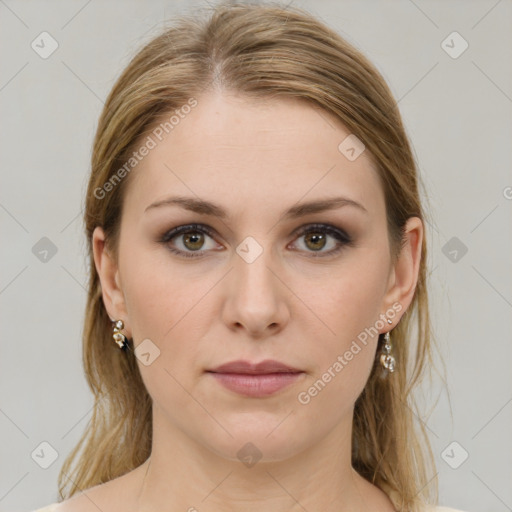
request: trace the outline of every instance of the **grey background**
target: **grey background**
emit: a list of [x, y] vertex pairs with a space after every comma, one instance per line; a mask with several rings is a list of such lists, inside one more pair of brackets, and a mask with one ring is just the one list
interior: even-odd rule
[[[504, 0], [460, 1], [293, 1], [318, 16], [363, 51], [384, 75], [397, 99], [416, 154], [430, 201], [431, 225], [427, 236], [430, 247], [431, 299], [436, 336], [446, 362], [450, 399], [439, 378], [427, 393], [437, 404], [426, 421], [440, 475], [440, 503], [472, 512], [503, 512], [512, 510], [512, 377], [511, 310], [512, 142], [512, 2]], [[62, 461], [76, 443], [91, 414], [92, 400], [82, 372], [80, 343], [86, 284], [85, 243], [81, 218], [93, 133], [106, 95], [134, 52], [158, 32], [164, 21], [177, 13], [191, 12], [203, 2], [73, 0], [65, 2], [0, 0], [1, 76], [0, 80], [1, 152], [0, 220], [2, 229], [0, 291], [1, 330], [0, 467], [0, 511], [23, 511], [57, 501], [56, 479]], [[48, 59], [42, 59], [30, 46], [43, 30], [49, 32], [60, 46]], [[46, 440], [58, 453], [58, 459], [46, 469], [41, 468], [30, 456]], [[441, 44], [455, 30], [470, 44], [458, 58], [451, 58]], [[46, 236], [58, 251], [42, 262], [36, 246]], [[451, 468], [463, 459], [464, 449], [470, 457], [456, 469]], [[460, 40], [449, 44], [460, 50]]]

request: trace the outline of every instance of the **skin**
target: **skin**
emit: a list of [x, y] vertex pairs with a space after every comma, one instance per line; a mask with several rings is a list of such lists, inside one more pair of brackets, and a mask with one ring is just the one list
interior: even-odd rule
[[[369, 337], [367, 344], [306, 406], [298, 401], [298, 393], [308, 389], [351, 345], [358, 335], [398, 303], [402, 309], [379, 332], [391, 331], [412, 301], [418, 274], [423, 228], [419, 218], [408, 219], [405, 244], [396, 264], [392, 264], [386, 222], [384, 196], [368, 151], [350, 162], [337, 148], [349, 133], [337, 119], [297, 99], [280, 99], [263, 102], [219, 91], [198, 98], [198, 104], [132, 172], [122, 214], [118, 263], [106, 252], [102, 228], [96, 228], [93, 237], [95, 263], [101, 279], [104, 303], [111, 318], [124, 320], [124, 332], [136, 345], [149, 338], [161, 353], [148, 367], [137, 361], [144, 381], [154, 403], [153, 454], [144, 464], [124, 476], [95, 487], [61, 504], [62, 510], [189, 511], [214, 512], [221, 510], [260, 512], [263, 503], [266, 512], [301, 511], [394, 511], [385, 493], [359, 476], [351, 466], [351, 431], [354, 404], [366, 384], [376, 353], [378, 336]], [[226, 389], [204, 370], [238, 358], [258, 362], [270, 357], [305, 371], [299, 381], [267, 398], [247, 398]], [[291, 220], [280, 219], [284, 211], [297, 203], [341, 195], [362, 204], [367, 211], [348, 206]], [[230, 213], [227, 219], [199, 214], [172, 205], [146, 209], [150, 204], [175, 194], [215, 201]], [[325, 223], [346, 231], [355, 241], [331, 256], [315, 257], [317, 247], [324, 255], [337, 246], [336, 239], [328, 234], [324, 246], [294, 232], [312, 223]], [[203, 245], [180, 234], [170, 242], [161, 243], [158, 238], [172, 228], [192, 222], [212, 227], [215, 237], [204, 234]], [[264, 252], [249, 264], [235, 250], [250, 235]], [[241, 463], [236, 454], [248, 441], [255, 445], [263, 457], [250, 468]], [[170, 253], [169, 246], [190, 252], [198, 247], [206, 252], [194, 260]]]

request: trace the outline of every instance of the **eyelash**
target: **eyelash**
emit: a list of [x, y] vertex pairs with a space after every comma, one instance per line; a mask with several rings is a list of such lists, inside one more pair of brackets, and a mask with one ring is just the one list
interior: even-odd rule
[[[344, 247], [353, 245], [353, 241], [350, 236], [343, 231], [335, 227], [328, 224], [310, 224], [300, 229], [296, 236], [298, 238], [311, 232], [331, 235], [339, 242], [336, 248], [324, 253], [312, 253], [310, 257], [323, 257], [332, 256], [341, 251]], [[186, 258], [194, 258], [201, 257], [208, 250], [198, 251], [182, 251], [169, 246], [169, 242], [174, 238], [183, 234], [199, 232], [207, 235], [214, 239], [214, 233], [212, 229], [205, 225], [199, 224], [190, 224], [177, 227], [165, 233], [160, 239], [160, 243], [164, 244], [173, 253]]]

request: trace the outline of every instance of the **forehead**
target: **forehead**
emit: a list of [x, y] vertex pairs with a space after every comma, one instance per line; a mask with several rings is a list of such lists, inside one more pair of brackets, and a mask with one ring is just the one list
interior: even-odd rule
[[153, 132], [149, 135], [155, 143], [153, 147], [132, 172], [126, 198], [142, 211], [150, 203], [164, 198], [171, 193], [190, 195], [211, 199], [226, 205], [239, 203], [247, 209], [252, 206], [257, 210], [298, 202], [301, 198], [308, 199], [342, 194], [375, 209], [383, 205], [383, 197], [371, 155], [365, 150], [354, 160], [349, 160], [340, 148], [351, 134], [333, 115], [304, 101], [291, 98], [276, 98], [264, 101], [226, 93], [210, 93], [197, 98], [197, 105], [169, 122], [173, 112], [164, 115], [155, 125], [163, 134], [160, 141]]

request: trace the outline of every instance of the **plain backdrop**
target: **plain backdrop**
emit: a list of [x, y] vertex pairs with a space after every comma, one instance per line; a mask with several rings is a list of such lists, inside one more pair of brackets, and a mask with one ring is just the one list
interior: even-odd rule
[[[426, 238], [430, 248], [431, 296], [434, 332], [446, 361], [449, 393], [439, 380], [429, 391], [438, 404], [423, 418], [433, 446], [440, 483], [440, 503], [472, 512], [504, 512], [512, 510], [512, 345], [511, 341], [512, 295], [511, 243], [512, 223], [512, 4], [510, 0], [439, 1], [415, 0], [375, 1], [296, 0], [292, 3], [319, 17], [366, 54], [385, 77], [399, 103], [427, 191], [430, 219]], [[193, 11], [207, 2], [69, 0], [65, 2], [0, 0], [1, 73], [0, 78], [1, 183], [0, 194], [1, 249], [0, 300], [1, 316], [0, 511], [26, 511], [57, 500], [57, 475], [61, 464], [79, 438], [90, 417], [93, 402], [83, 374], [80, 346], [87, 282], [82, 213], [92, 140], [103, 103], [115, 80], [134, 53], [176, 15]], [[59, 47], [45, 59], [41, 54], [52, 49], [53, 39]]]

